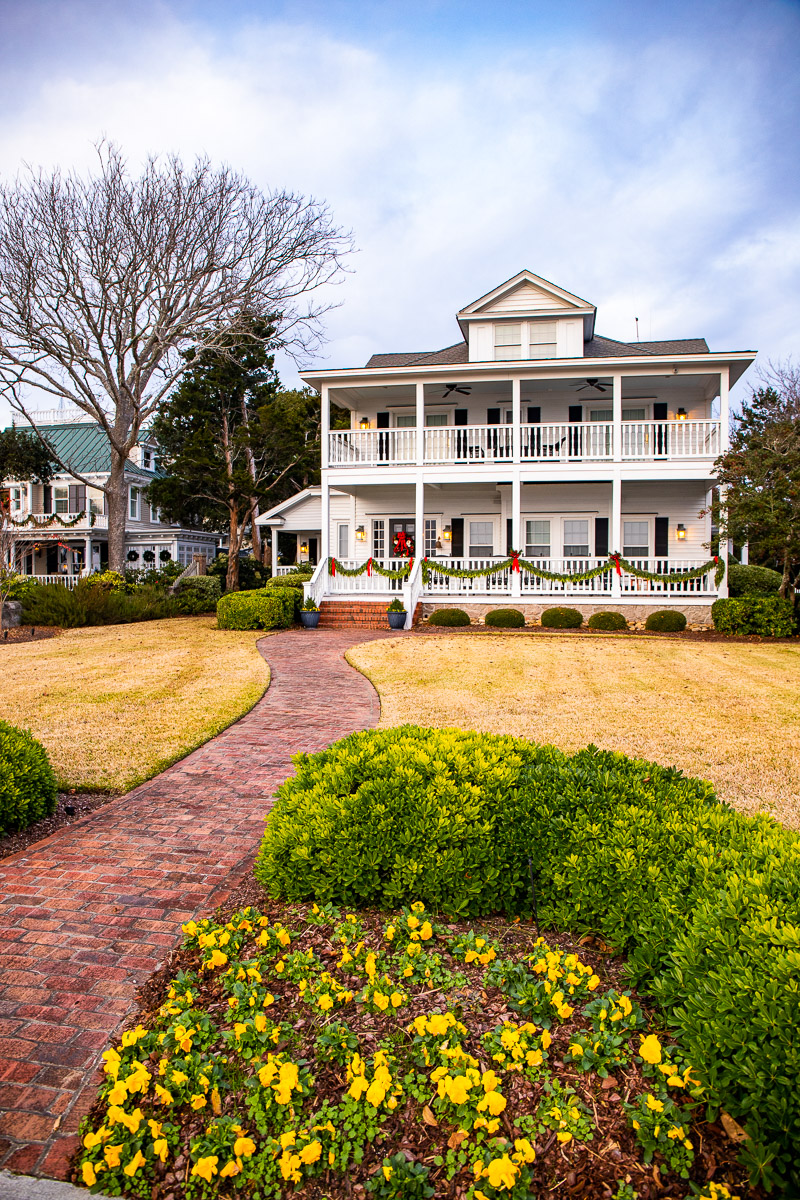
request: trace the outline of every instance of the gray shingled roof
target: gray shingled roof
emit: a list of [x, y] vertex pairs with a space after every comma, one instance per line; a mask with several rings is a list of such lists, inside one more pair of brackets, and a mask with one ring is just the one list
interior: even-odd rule
[[[704, 338], [626, 343], [598, 335], [584, 344], [584, 356], [590, 358], [621, 357], [632, 355], [648, 356], [652, 355], [709, 353], [708, 346]], [[444, 349], [432, 352], [413, 352], [390, 354], [373, 354], [365, 366], [374, 368], [459, 364], [468, 362], [468, 344], [462, 341]]]

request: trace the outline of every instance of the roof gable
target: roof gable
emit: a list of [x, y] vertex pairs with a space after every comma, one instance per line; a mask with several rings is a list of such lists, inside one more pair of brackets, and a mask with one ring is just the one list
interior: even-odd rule
[[526, 269], [460, 310], [457, 316], [460, 321], [466, 318], [484, 317], [490, 314], [519, 315], [555, 311], [595, 311], [595, 306], [579, 297], [538, 276]]

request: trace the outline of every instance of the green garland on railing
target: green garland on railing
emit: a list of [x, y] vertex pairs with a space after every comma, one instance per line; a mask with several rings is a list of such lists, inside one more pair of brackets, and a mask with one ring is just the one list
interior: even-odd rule
[[724, 562], [717, 557], [692, 569], [679, 568], [671, 573], [650, 572], [636, 567], [627, 560], [618, 555], [609, 555], [607, 562], [582, 572], [562, 573], [547, 571], [513, 553], [507, 559], [485, 568], [465, 569], [445, 566], [437, 561], [433, 563], [423, 558], [422, 567], [423, 582], [427, 584], [433, 574], [452, 577], [472, 579], [499, 574], [510, 569], [521, 571], [538, 578], [556, 582], [585, 582], [611, 571], [619, 573], [623, 570], [637, 577], [664, 583], [677, 583], [699, 578], [715, 567], [715, 586], [719, 586], [725, 571]]
[[[38, 529], [48, 528], [56, 524], [64, 528], [72, 528], [79, 524], [87, 515], [85, 510], [74, 516], [72, 520], [63, 520], [59, 514], [52, 513], [43, 520], [37, 520], [35, 515], [31, 513], [22, 520], [9, 519], [11, 525], [20, 528], [28, 526], [32, 526]], [[96, 515], [93, 511], [90, 515], [90, 528], [95, 525]]]
[[391, 579], [407, 579], [410, 575], [413, 563], [413, 558], [405, 567], [395, 570], [383, 568], [378, 562], [371, 558], [367, 560], [357, 568], [344, 568], [336, 558], [330, 557], [328, 565], [328, 573], [332, 576], [339, 574], [346, 577], [355, 577], [366, 573], [371, 574], [372, 572], [383, 577]]

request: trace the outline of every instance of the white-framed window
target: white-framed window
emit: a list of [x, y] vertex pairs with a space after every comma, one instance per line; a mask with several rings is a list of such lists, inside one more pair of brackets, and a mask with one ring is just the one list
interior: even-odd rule
[[568, 558], [589, 556], [589, 518], [565, 518], [563, 522], [563, 557]]
[[469, 521], [469, 558], [491, 558], [494, 553], [494, 527], [492, 521]]
[[407, 414], [398, 413], [395, 418], [396, 428], [416, 428], [416, 413], [405, 413]]
[[633, 558], [649, 558], [650, 533], [650, 522], [646, 520], [623, 520], [623, 556]]
[[[647, 409], [643, 407], [631, 408], [622, 407], [622, 420], [627, 421], [642, 421], [647, 419]], [[608, 408], [590, 410], [590, 420], [593, 422], [613, 422], [613, 409]]]
[[138, 521], [140, 508], [140, 489], [132, 486], [129, 489], [129, 519]]
[[437, 547], [437, 520], [434, 518], [430, 519], [426, 517], [425, 522], [424, 555], [430, 557], [435, 556]]
[[341, 559], [347, 559], [349, 556], [349, 524], [339, 524], [337, 534], [338, 556]]
[[372, 520], [372, 556], [376, 559], [383, 559], [385, 556], [385, 522], [382, 520]]
[[24, 500], [27, 495], [27, 490], [20, 487], [10, 487], [10, 509], [12, 513], [18, 513], [22, 511], [24, 504]]
[[541, 322], [531, 321], [529, 325], [529, 348], [530, 358], [535, 359], [557, 357], [557, 322]]
[[426, 427], [436, 427], [447, 426], [448, 422], [448, 418], [446, 413], [426, 413], [425, 420]]
[[151, 449], [144, 447], [142, 449], [142, 467], [149, 470], [153, 468], [153, 453]]
[[522, 349], [521, 324], [498, 324], [494, 326], [495, 356], [495, 361], [512, 360], [519, 360], [522, 356]]
[[53, 513], [64, 514], [69, 512], [69, 486], [54, 486], [52, 491], [53, 501]]
[[551, 554], [551, 523], [549, 518], [537, 519], [526, 520], [525, 526], [526, 530], [525, 556], [529, 558], [539, 557], [544, 558], [549, 558]]

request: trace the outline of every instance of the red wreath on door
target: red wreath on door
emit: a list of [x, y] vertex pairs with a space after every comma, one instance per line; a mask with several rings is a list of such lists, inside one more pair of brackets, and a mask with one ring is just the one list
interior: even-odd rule
[[401, 530], [394, 536], [392, 548], [393, 557], [401, 557], [405, 556], [410, 558], [414, 556], [414, 543], [413, 539], [407, 536], [405, 532]]

